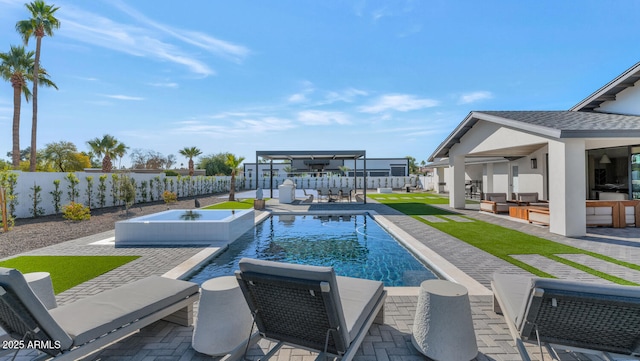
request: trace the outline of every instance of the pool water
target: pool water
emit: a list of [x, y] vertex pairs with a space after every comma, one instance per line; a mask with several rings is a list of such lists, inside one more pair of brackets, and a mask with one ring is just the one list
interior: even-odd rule
[[381, 227], [368, 215], [327, 216], [311, 215], [274, 215], [243, 235], [230, 245], [228, 249], [218, 256], [192, 276], [190, 280], [199, 283], [215, 277], [232, 275], [238, 268], [239, 259], [245, 257], [300, 264], [332, 266], [338, 275], [383, 281], [385, 286], [419, 286], [423, 280], [439, 278], [418, 260]]

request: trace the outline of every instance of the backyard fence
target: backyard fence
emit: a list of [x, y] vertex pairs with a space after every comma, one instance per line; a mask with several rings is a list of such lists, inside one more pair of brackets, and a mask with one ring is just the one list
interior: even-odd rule
[[[119, 182], [124, 176], [129, 178], [135, 190], [134, 204], [158, 201], [163, 200], [163, 193], [167, 191], [175, 193], [178, 198], [201, 196], [229, 192], [231, 183], [230, 176], [167, 176], [163, 174], [74, 172], [70, 173], [5, 171], [1, 173], [0, 186], [5, 187], [8, 213], [17, 218], [28, 218], [60, 213], [63, 206], [73, 202], [82, 204], [94, 209], [123, 205]], [[338, 176], [329, 176], [319, 177], [305, 176], [260, 178], [256, 187], [255, 179], [238, 176], [236, 182], [236, 191], [260, 188], [265, 189], [277, 189], [286, 179], [290, 179], [295, 183], [297, 188], [309, 189], [330, 188], [343, 188], [364, 189], [364, 178], [359, 177], [354, 181], [354, 177]], [[407, 184], [425, 189], [424, 180], [411, 175], [411, 177], [368, 177], [366, 187], [370, 189], [383, 188], [402, 188]]]

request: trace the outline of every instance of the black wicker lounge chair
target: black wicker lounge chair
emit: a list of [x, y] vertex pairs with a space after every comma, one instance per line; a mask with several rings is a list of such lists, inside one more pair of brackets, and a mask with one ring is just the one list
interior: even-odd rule
[[503, 314], [523, 360], [531, 360], [522, 341], [537, 343], [541, 353], [543, 344], [552, 358], [559, 359], [558, 351], [562, 350], [586, 354], [594, 354], [605, 360], [634, 359], [640, 355], [640, 287], [634, 286], [608, 285], [553, 279], [536, 278], [499, 274], [494, 274], [492, 284], [495, 312]]
[[51, 357], [57, 360], [74, 360], [94, 352], [160, 319], [165, 319], [185, 325], [191, 325], [193, 318], [191, 306], [199, 298], [199, 287], [195, 283], [153, 276], [55, 308], [47, 310], [31, 289], [20, 272], [14, 269], [0, 268], [0, 325], [15, 341], [16, 349], [32, 348], [36, 351], [42, 351], [36, 357], [40, 359]]
[[319, 352], [318, 359], [328, 356], [337, 357], [345, 361], [351, 360], [373, 322], [383, 323], [383, 309], [386, 293], [381, 282], [345, 277], [337, 277], [332, 267], [324, 267], [297, 265], [251, 259], [242, 259], [236, 275], [261, 336], [279, 343], [261, 360], [269, 359], [283, 344]]

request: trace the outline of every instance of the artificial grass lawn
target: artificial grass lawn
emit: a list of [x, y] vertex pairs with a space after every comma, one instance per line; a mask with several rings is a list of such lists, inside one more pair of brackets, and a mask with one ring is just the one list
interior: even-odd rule
[[[247, 198], [249, 199], [244, 199], [233, 201], [228, 201], [208, 206], [201, 208], [202, 209], [248, 209], [253, 208], [254, 202], [254, 198]], [[269, 198], [264, 198], [265, 202]]]
[[15, 258], [0, 262], [0, 267], [14, 268], [23, 273], [36, 272], [50, 272], [54, 293], [57, 294], [96, 277], [134, 260], [140, 256], [21, 256]]
[[392, 195], [372, 195], [371, 197], [430, 226], [450, 235], [541, 277], [554, 277], [549, 274], [511, 257], [511, 255], [532, 254], [540, 255], [583, 271], [619, 284], [634, 285], [638, 284], [599, 271], [557, 256], [557, 254], [584, 254], [635, 270], [640, 270], [640, 266], [602, 255], [537, 237], [511, 229], [474, 219], [474, 222], [430, 222], [419, 216], [426, 215], [436, 216], [457, 214], [457, 213], [430, 206], [429, 204], [448, 204], [448, 198], [436, 199], [426, 198], [422, 195], [403, 195], [404, 199], [387, 199], [399, 197]]

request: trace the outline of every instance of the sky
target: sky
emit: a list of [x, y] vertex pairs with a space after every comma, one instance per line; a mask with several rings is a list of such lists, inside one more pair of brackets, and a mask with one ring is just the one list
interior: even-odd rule
[[[61, 24], [52, 37], [43, 38], [41, 63], [60, 90], [40, 87], [38, 102], [38, 149], [51, 142], [70, 141], [81, 151], [88, 151], [87, 141], [110, 133], [130, 148], [175, 155], [186, 167], [187, 160], [178, 153], [181, 148], [197, 146], [206, 156], [228, 151], [253, 163], [256, 150], [366, 150], [368, 158], [414, 157], [418, 163], [426, 159], [471, 111], [494, 110], [567, 110], [640, 60], [638, 41], [640, 2], [634, 0], [598, 1], [399, 0], [395, 1], [339, 0], [207, 1], [56, 0], [46, 2], [60, 7], [56, 14]], [[24, 0], [0, 0], [0, 52], [22, 43], [14, 24], [29, 17]], [[0, 158], [5, 159], [12, 145], [13, 92], [9, 81], [0, 83]], [[30, 145], [31, 103], [22, 102], [20, 148]], [[34, 39], [27, 46], [34, 51]], [[122, 163], [131, 162], [127, 154]]]

